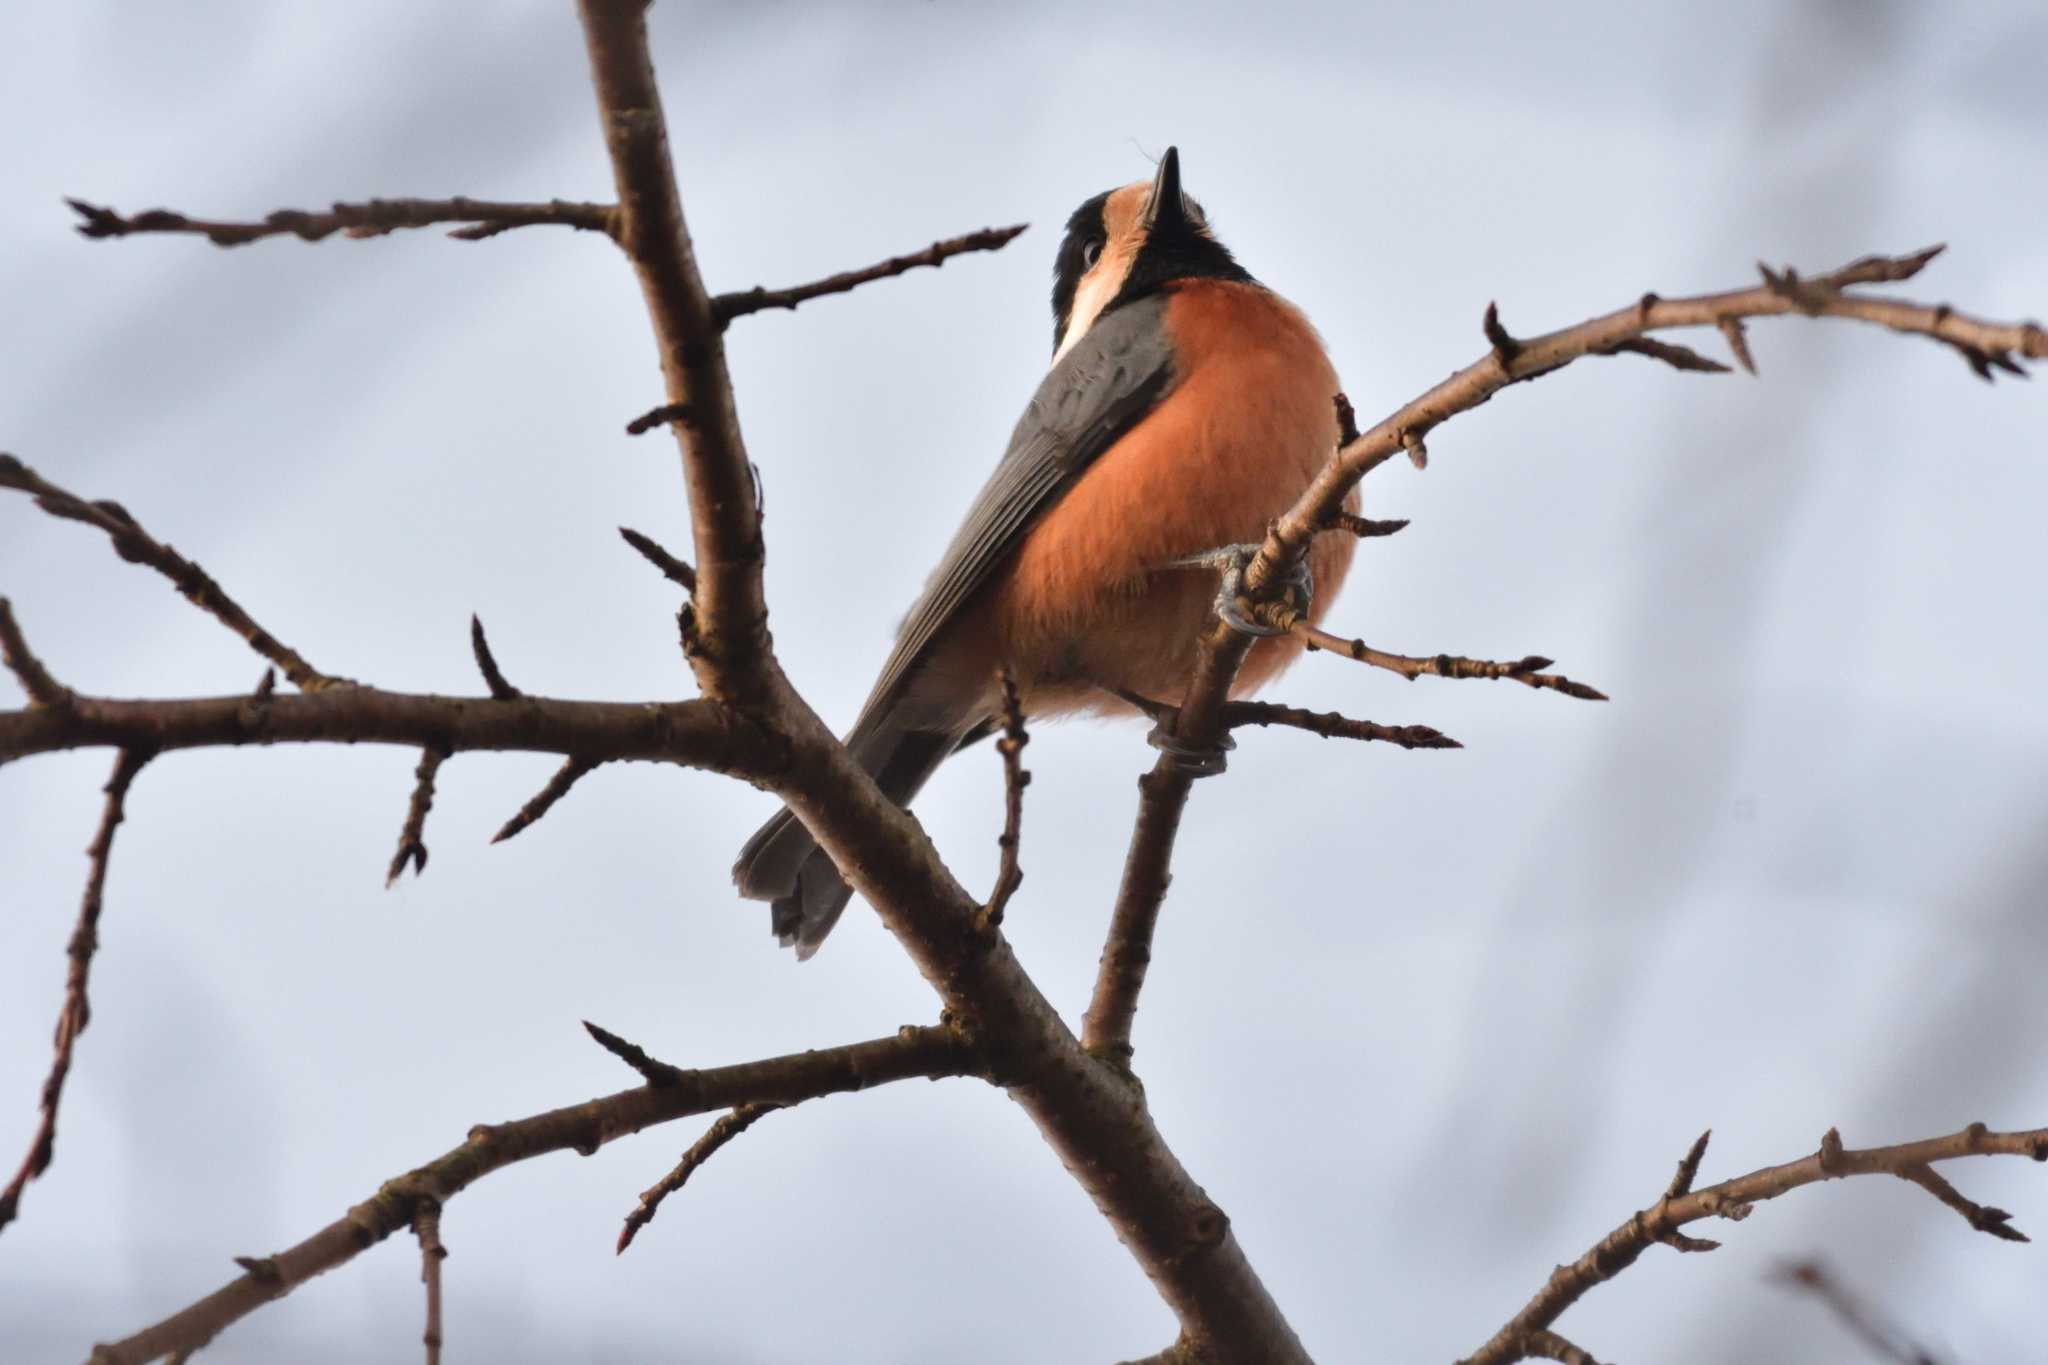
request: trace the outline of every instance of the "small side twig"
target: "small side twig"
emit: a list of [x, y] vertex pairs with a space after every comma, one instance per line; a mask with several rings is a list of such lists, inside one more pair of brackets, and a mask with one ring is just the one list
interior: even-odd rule
[[514, 837], [539, 820], [585, 775], [600, 765], [597, 760], [573, 757], [566, 760], [540, 791], [532, 798], [492, 836], [491, 843], [501, 843]]
[[626, 542], [674, 583], [683, 588], [686, 593], [694, 593], [697, 581], [696, 573], [692, 567], [674, 556], [651, 538], [631, 528], [619, 527], [619, 533]]
[[1224, 723], [1232, 729], [1247, 725], [1268, 726], [1277, 725], [1298, 729], [1324, 737], [1393, 743], [1405, 749], [1455, 749], [1464, 747], [1460, 742], [1427, 725], [1391, 726], [1347, 717], [1335, 712], [1319, 713], [1281, 704], [1251, 701], [1234, 701], [1226, 704], [1222, 712]]
[[499, 700], [510, 700], [524, 696], [522, 692], [505, 678], [492, 652], [479, 617], [473, 613], [471, 623], [470, 637], [475, 660], [493, 698]]
[[1554, 661], [1534, 654], [1515, 661], [1488, 661], [1444, 654], [1429, 656], [1406, 656], [1375, 649], [1360, 639], [1345, 639], [1303, 621], [1298, 619], [1289, 630], [1310, 649], [1332, 652], [1372, 666], [1395, 672], [1411, 680], [1424, 675], [1450, 678], [1509, 679], [1533, 688], [1553, 690], [1580, 699], [1605, 701], [1609, 699], [1598, 690], [1565, 677], [1544, 672]]
[[682, 1070], [654, 1058], [636, 1044], [585, 1019], [582, 1024], [591, 1037], [603, 1048], [638, 1072], [649, 1086], [658, 1088], [675, 1084], [684, 1074]]
[[337, 233], [350, 238], [371, 238], [398, 230], [452, 223], [469, 224], [447, 234], [457, 240], [480, 241], [520, 226], [557, 225], [615, 236], [617, 210], [611, 205], [554, 200], [543, 203], [512, 203], [456, 198], [438, 200], [410, 198], [334, 204], [326, 211], [278, 210], [257, 221], [202, 220], [160, 208], [130, 216], [74, 198], [65, 201], [81, 217], [76, 230], [87, 238], [113, 238], [139, 234], [187, 234], [204, 236], [216, 246], [233, 247], [287, 234], [314, 243]]
[[709, 1158], [767, 1114], [786, 1106], [770, 1103], [749, 1103], [737, 1107], [715, 1121], [700, 1138], [685, 1151], [677, 1165], [654, 1185], [642, 1193], [635, 1208], [627, 1215], [616, 1245], [615, 1254], [622, 1254], [633, 1241], [640, 1229], [653, 1220], [664, 1200], [683, 1185]]
[[60, 710], [68, 709], [74, 698], [70, 690], [58, 682], [31, 650], [15, 619], [8, 599], [0, 596], [0, 661], [18, 680], [34, 706]]
[[1008, 903], [1024, 879], [1019, 860], [1024, 787], [1030, 784], [1031, 774], [1021, 766], [1021, 753], [1030, 740], [1023, 719], [1019, 693], [1013, 674], [1005, 667], [999, 676], [1002, 699], [1003, 731], [995, 743], [1003, 763], [1005, 783], [1005, 824], [999, 839], [1000, 858], [998, 874], [989, 899], [979, 914], [978, 927], [988, 933], [1001, 925]]
[[58, 1114], [77, 1038], [89, 1025], [91, 1014], [88, 991], [91, 964], [98, 945], [98, 928], [115, 831], [125, 818], [125, 803], [131, 783], [153, 754], [143, 749], [124, 749], [119, 755], [104, 790], [106, 798], [101, 819], [87, 852], [90, 868], [75, 927], [66, 949], [69, 961], [65, 991], [55, 1032], [53, 1063], [41, 1090], [40, 1120], [25, 1158], [0, 1195], [0, 1229], [15, 1219], [26, 1185], [45, 1171], [53, 1160]]
[[871, 266], [839, 273], [807, 284], [773, 290], [762, 287], [716, 295], [711, 302], [714, 315], [721, 326], [728, 325], [734, 318], [769, 309], [794, 309], [802, 303], [823, 296], [847, 292], [863, 284], [902, 274], [917, 267], [941, 267], [948, 258], [967, 253], [999, 250], [1026, 230], [1028, 223], [1006, 227], [985, 229], [938, 241], [921, 251], [891, 258]]
[[651, 408], [629, 422], [624, 429], [628, 436], [639, 436], [671, 423], [688, 423], [692, 418], [694, 410], [689, 403], [665, 403]]
[[416, 875], [423, 872], [428, 860], [428, 851], [423, 838], [425, 822], [433, 802], [437, 771], [448, 755], [441, 748], [425, 747], [415, 771], [415, 782], [396, 850], [387, 870], [386, 889], [395, 884], [409, 863], [413, 866]]
[[422, 1197], [414, 1217], [414, 1230], [421, 1252], [421, 1277], [425, 1287], [426, 1321], [422, 1339], [425, 1347], [426, 1365], [439, 1365], [443, 1340], [442, 1320], [442, 1264], [449, 1254], [440, 1236], [441, 1204], [431, 1197]]
[[108, 500], [88, 501], [47, 481], [14, 456], [0, 453], [0, 488], [11, 488], [30, 494], [42, 510], [56, 517], [93, 526], [109, 536], [119, 557], [154, 569], [167, 578], [192, 603], [216, 618], [282, 671], [301, 691], [316, 691], [348, 681], [323, 673], [264, 629], [199, 566], [150, 535], [120, 504]]
[[1345, 512], [1339, 512], [1333, 516], [1325, 530], [1347, 533], [1362, 539], [1390, 536], [1406, 528], [1410, 523], [1407, 518], [1376, 520]]

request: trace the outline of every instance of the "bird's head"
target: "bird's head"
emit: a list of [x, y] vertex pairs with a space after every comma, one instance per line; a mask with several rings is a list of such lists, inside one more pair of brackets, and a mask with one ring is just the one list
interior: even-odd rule
[[1212, 233], [1201, 205], [1183, 190], [1177, 148], [1168, 147], [1153, 178], [1092, 196], [1071, 215], [1055, 264], [1052, 305], [1055, 321], [1055, 362], [1070, 349], [1102, 315], [1180, 280], [1201, 277], [1246, 281], [1251, 278]]

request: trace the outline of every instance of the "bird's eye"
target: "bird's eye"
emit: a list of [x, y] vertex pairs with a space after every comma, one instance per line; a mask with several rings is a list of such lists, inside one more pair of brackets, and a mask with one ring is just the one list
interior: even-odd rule
[[1100, 238], [1091, 237], [1083, 243], [1082, 252], [1082, 257], [1084, 269], [1092, 269], [1099, 259], [1104, 246], [1104, 241]]

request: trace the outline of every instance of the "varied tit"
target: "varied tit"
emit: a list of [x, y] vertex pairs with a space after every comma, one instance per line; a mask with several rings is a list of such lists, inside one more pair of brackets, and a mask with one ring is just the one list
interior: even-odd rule
[[[1053, 360], [998, 463], [910, 613], [845, 746], [892, 800], [907, 804], [946, 758], [999, 726], [1002, 670], [1014, 680], [1026, 716], [1133, 712], [1117, 690], [1168, 703], [1181, 701], [1217, 594], [1217, 574], [1185, 564], [1207, 550], [1259, 540], [1330, 458], [1340, 434], [1333, 401], [1341, 386], [1316, 332], [1298, 309], [1255, 281], [1213, 234], [1200, 205], [1182, 191], [1177, 150], [1168, 148], [1154, 179], [1093, 196], [1072, 214], [1055, 264]], [[733, 872], [743, 895], [772, 902], [772, 930], [807, 959], [835, 924], [852, 893], [829, 857], [787, 808], [746, 843]], [[1350, 564], [1352, 537], [1320, 536], [1309, 557], [1313, 620], [1332, 602]], [[1237, 676], [1232, 695], [1250, 694], [1299, 656], [1301, 642], [1284, 635], [1257, 640]]]

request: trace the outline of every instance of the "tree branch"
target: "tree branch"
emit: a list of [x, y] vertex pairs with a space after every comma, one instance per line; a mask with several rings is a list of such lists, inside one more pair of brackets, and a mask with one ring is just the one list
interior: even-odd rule
[[546, 815], [552, 808], [580, 779], [598, 766], [598, 762], [573, 756], [564, 763], [537, 794], [532, 798], [492, 836], [491, 843], [501, 843], [514, 837]]
[[851, 291], [861, 285], [902, 274], [919, 267], [941, 267], [945, 261], [960, 254], [999, 250], [1026, 230], [1028, 223], [999, 228], [988, 228], [935, 242], [919, 252], [893, 257], [872, 266], [838, 273], [807, 284], [773, 290], [761, 287], [718, 295], [712, 302], [714, 313], [723, 326], [738, 317], [769, 309], [796, 309], [800, 304], [819, 297]]
[[487, 1174], [550, 1152], [572, 1150], [588, 1156], [611, 1141], [678, 1118], [753, 1103], [786, 1104], [915, 1077], [935, 1079], [976, 1074], [980, 1066], [972, 1049], [951, 1029], [906, 1028], [891, 1036], [860, 1043], [712, 1069], [677, 1071], [662, 1081], [512, 1122], [474, 1127], [463, 1144], [395, 1179], [309, 1238], [271, 1257], [247, 1259], [244, 1275], [160, 1322], [118, 1342], [94, 1348], [93, 1365], [136, 1365], [204, 1345], [242, 1317], [398, 1232], [411, 1228], [423, 1205], [438, 1208]]
[[627, 1215], [616, 1245], [615, 1254], [623, 1254], [641, 1229], [653, 1220], [666, 1197], [680, 1189], [709, 1158], [767, 1114], [785, 1106], [765, 1103], [749, 1103], [735, 1108], [715, 1121], [705, 1133], [685, 1151], [675, 1167], [641, 1195], [635, 1208]]
[[423, 872], [428, 860], [428, 850], [424, 842], [424, 824], [433, 803], [436, 775], [447, 755], [432, 746], [422, 749], [420, 761], [415, 771], [415, 784], [396, 849], [387, 871], [386, 888], [394, 886], [410, 861], [417, 875]]
[[1032, 775], [1022, 767], [1021, 753], [1030, 740], [1024, 724], [1019, 693], [1014, 677], [1006, 667], [1000, 673], [1004, 731], [995, 743], [1003, 763], [1005, 783], [1005, 824], [998, 841], [1000, 853], [998, 873], [988, 901], [979, 914], [978, 924], [985, 933], [1001, 926], [1009, 901], [1024, 879], [1019, 863], [1023, 793]]
[[443, 1343], [442, 1316], [442, 1264], [449, 1255], [439, 1233], [441, 1209], [438, 1201], [422, 1197], [414, 1214], [413, 1227], [421, 1252], [421, 1276], [425, 1290], [426, 1318], [422, 1340], [425, 1348], [426, 1365], [439, 1365]]
[[1345, 639], [1311, 625], [1305, 619], [1295, 621], [1288, 629], [1312, 651], [1329, 651], [1375, 667], [1398, 673], [1411, 681], [1423, 675], [1454, 679], [1508, 679], [1538, 689], [1554, 690], [1579, 699], [1605, 701], [1607, 697], [1596, 689], [1563, 676], [1543, 673], [1554, 661], [1534, 654], [1515, 661], [1494, 662], [1444, 654], [1422, 657], [1393, 654], [1370, 647], [1359, 639]]
[[133, 780], [152, 755], [147, 749], [123, 749], [104, 789], [106, 798], [101, 819], [87, 852], [90, 868], [74, 931], [66, 948], [69, 961], [65, 991], [56, 1026], [53, 1063], [40, 1093], [40, 1120], [26, 1156], [0, 1196], [0, 1230], [15, 1218], [26, 1185], [45, 1171], [53, 1159], [58, 1114], [77, 1038], [89, 1025], [91, 1014], [88, 991], [91, 964], [98, 944], [98, 928], [115, 831], [125, 817], [125, 800]]
[[259, 222], [199, 220], [161, 208], [129, 216], [73, 198], [65, 201], [82, 218], [76, 230], [87, 238], [110, 238], [141, 234], [191, 234], [204, 236], [217, 246], [232, 247], [286, 234], [314, 243], [338, 232], [349, 238], [371, 238], [400, 230], [452, 223], [471, 224], [448, 233], [458, 240], [482, 240], [520, 226], [557, 225], [616, 236], [614, 206], [553, 200], [545, 203], [511, 203], [458, 198], [440, 200], [412, 199], [372, 200], [360, 203], [335, 203], [325, 213], [286, 209], [271, 213]]
[[[1755, 1204], [1820, 1181], [1858, 1175], [1890, 1174], [1931, 1189], [1922, 1175], [1932, 1175], [1931, 1163], [1973, 1156], [2014, 1155], [2048, 1162], [2048, 1128], [2015, 1132], [1992, 1132], [1979, 1122], [1955, 1134], [1887, 1147], [1847, 1150], [1831, 1128], [1815, 1154], [1694, 1191], [1689, 1187], [1708, 1139], [1701, 1137], [1662, 1200], [1630, 1217], [1574, 1262], [1559, 1266], [1531, 1301], [1462, 1365], [1507, 1365], [1542, 1353], [1539, 1344], [1556, 1319], [1593, 1288], [1621, 1273], [1652, 1245], [1661, 1241], [1684, 1250], [1709, 1250], [1719, 1244], [1681, 1234], [1685, 1225], [1713, 1216], [1738, 1221], [1748, 1216]], [[2010, 1226], [2007, 1212], [1974, 1204], [1941, 1179], [1947, 1193], [1935, 1192], [1944, 1204], [1956, 1209], [1971, 1226], [2006, 1240], [2027, 1240]]]
[[348, 682], [323, 673], [259, 625], [202, 568], [151, 536], [120, 504], [106, 500], [89, 502], [46, 481], [13, 455], [0, 454], [0, 486], [29, 493], [43, 510], [56, 517], [93, 526], [108, 534], [119, 557], [151, 567], [170, 580], [186, 598], [221, 622], [284, 673], [301, 691], [312, 692]]
[[520, 698], [524, 694], [506, 679], [495, 658], [479, 617], [473, 613], [471, 623], [471, 640], [473, 655], [493, 699], [502, 701]]

